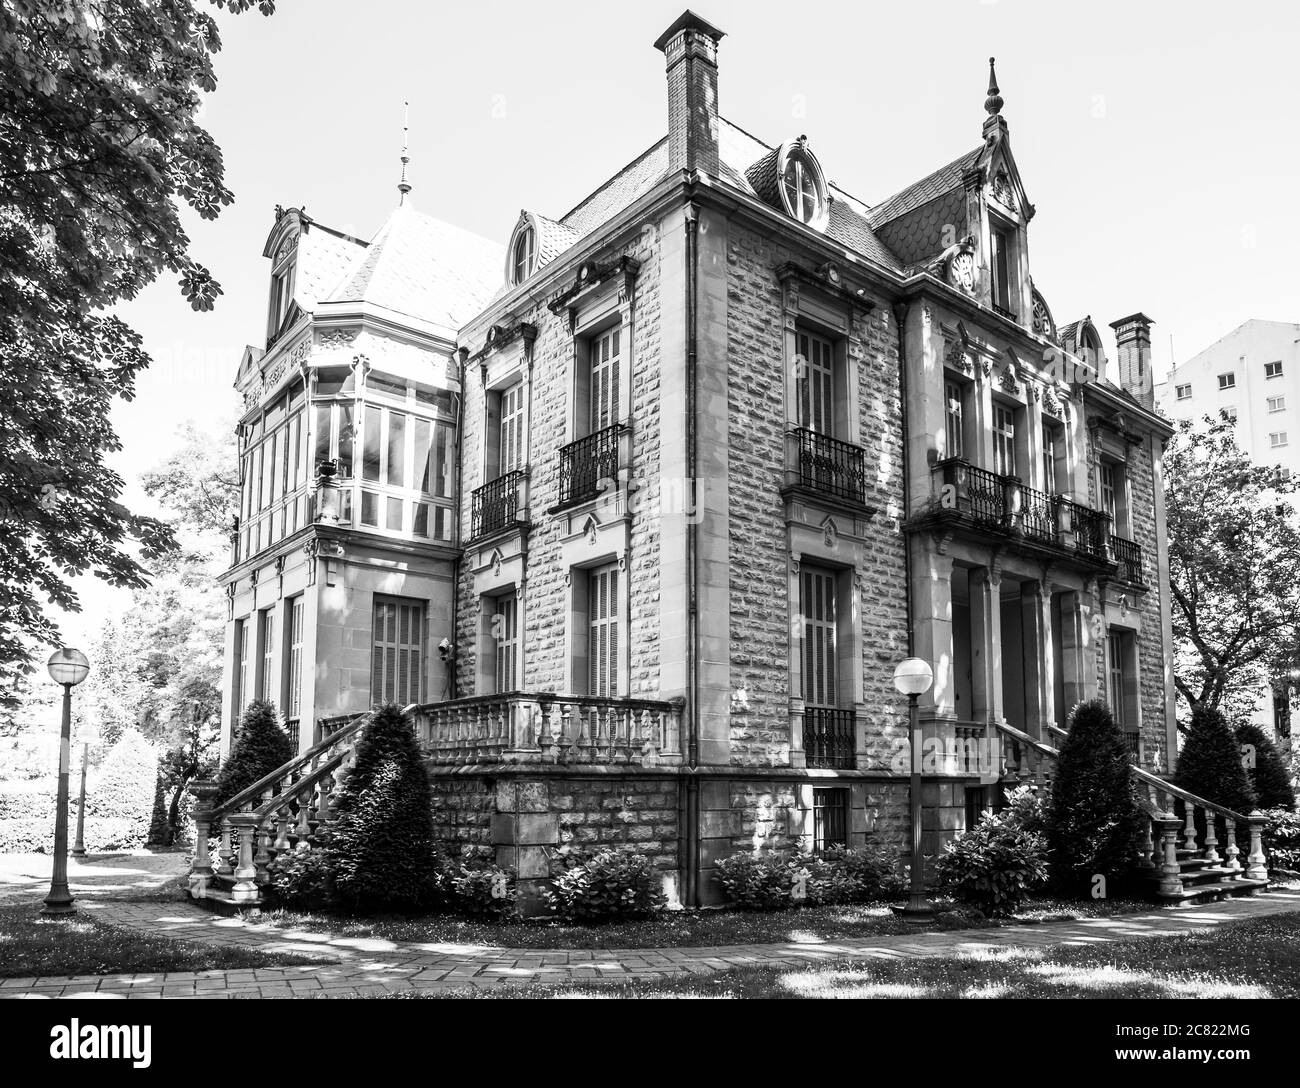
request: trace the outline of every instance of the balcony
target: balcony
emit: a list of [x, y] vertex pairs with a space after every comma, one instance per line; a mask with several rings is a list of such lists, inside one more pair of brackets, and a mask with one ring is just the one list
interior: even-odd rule
[[618, 480], [619, 471], [622, 466], [621, 441], [626, 428], [623, 423], [615, 423], [560, 448], [559, 498], [555, 509], [562, 509], [595, 499]]
[[865, 450], [861, 447], [805, 428], [793, 428], [788, 432], [790, 438], [787, 460], [787, 486], [798, 488], [823, 496], [865, 507], [867, 474]]
[[1077, 550], [1106, 562], [1111, 561], [1107, 546], [1109, 538], [1109, 515], [1066, 499], [1061, 499], [1062, 517], [1062, 527], [1072, 535]]
[[422, 706], [415, 710], [417, 733], [428, 756], [436, 763], [460, 765], [494, 763], [675, 765], [681, 761], [682, 702], [518, 692], [461, 699]]
[[474, 490], [471, 499], [471, 540], [477, 540], [492, 536], [517, 526], [526, 520], [527, 512], [524, 491], [526, 476], [522, 470], [514, 470]]
[[844, 709], [806, 707], [803, 712], [803, 747], [807, 767], [819, 769], [854, 769], [856, 765], [856, 711]]
[[1134, 542], [1112, 534], [1109, 538], [1111, 551], [1118, 568], [1117, 573], [1119, 578], [1135, 586], [1144, 586], [1146, 583], [1143, 570], [1143, 559], [1141, 546]]

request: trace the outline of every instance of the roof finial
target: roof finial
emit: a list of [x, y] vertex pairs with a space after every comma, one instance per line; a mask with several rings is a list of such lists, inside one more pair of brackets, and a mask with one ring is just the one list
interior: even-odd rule
[[407, 166], [410, 160], [408, 152], [408, 135], [409, 101], [404, 101], [403, 126], [403, 144], [401, 158], [401, 176], [398, 187], [399, 191], [399, 206], [403, 205], [406, 195], [410, 192], [412, 187], [406, 178]]
[[995, 69], [995, 58], [989, 57], [990, 73], [988, 95], [984, 105], [987, 113], [991, 116], [998, 116], [1004, 104], [997, 85]]

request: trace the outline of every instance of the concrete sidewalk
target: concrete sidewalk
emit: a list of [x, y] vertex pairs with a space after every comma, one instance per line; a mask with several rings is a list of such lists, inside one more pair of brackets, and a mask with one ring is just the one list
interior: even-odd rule
[[1088, 944], [1192, 932], [1233, 920], [1300, 911], [1300, 891], [1278, 890], [1210, 905], [1061, 923], [835, 941], [719, 947], [601, 950], [538, 950], [349, 938], [338, 934], [256, 928], [238, 919], [221, 917], [186, 903], [133, 903], [94, 899], [81, 907], [103, 922], [189, 941], [238, 944], [267, 951], [306, 952], [338, 959], [337, 963], [292, 967], [156, 974], [0, 979], [0, 997], [284, 997], [364, 995], [406, 990], [438, 991], [533, 982], [550, 983], [670, 978], [747, 966], [807, 967], [835, 960], [932, 957], [1005, 949]]

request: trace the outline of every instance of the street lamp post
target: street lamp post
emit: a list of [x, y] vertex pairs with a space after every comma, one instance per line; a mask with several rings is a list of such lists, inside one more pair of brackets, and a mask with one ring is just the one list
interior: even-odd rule
[[933, 910], [926, 899], [924, 869], [922, 852], [920, 747], [918, 698], [931, 688], [934, 673], [927, 661], [912, 657], [904, 660], [895, 668], [894, 681], [896, 689], [909, 698], [909, 741], [911, 749], [910, 770], [909, 807], [911, 830], [910, 889], [908, 903], [901, 913], [905, 920], [921, 922], [933, 917]]
[[60, 750], [53, 869], [50, 891], [45, 898], [41, 914], [48, 916], [69, 916], [76, 913], [67, 882], [67, 867], [68, 829], [67, 822], [71, 720], [71, 689], [85, 679], [89, 671], [89, 661], [78, 649], [64, 648], [55, 652], [49, 659], [47, 665], [51, 678], [64, 687]]
[[85, 798], [88, 754], [88, 743], [83, 743], [83, 758], [81, 766], [79, 801], [75, 841], [71, 853], [74, 858], [81, 859], [85, 858], [84, 835]]

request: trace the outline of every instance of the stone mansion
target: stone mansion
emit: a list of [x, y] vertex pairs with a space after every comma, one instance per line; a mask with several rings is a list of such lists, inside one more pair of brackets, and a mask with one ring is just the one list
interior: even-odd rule
[[353, 238], [295, 209], [278, 209], [264, 251], [272, 277], [265, 347], [248, 347], [240, 364], [242, 497], [228, 572], [223, 751], [250, 699], [275, 702], [303, 754], [319, 748], [379, 702], [411, 706], [434, 786], [435, 821], [443, 840], [489, 852], [534, 896], [567, 848], [626, 842], [654, 859], [680, 903], [715, 902], [714, 862], [742, 848], [906, 840], [908, 795], [907, 702], [893, 689], [893, 666], [911, 653], [932, 663], [935, 685], [921, 700], [922, 733], [935, 742], [922, 789], [925, 854], [998, 801], [996, 782], [1025, 768], [1023, 736], [1048, 743], [1080, 700], [1105, 697], [1128, 735], [1139, 767], [1166, 774], [1176, 753], [1161, 458], [1171, 427], [1153, 408], [1149, 318], [1137, 312], [1113, 322], [1118, 358], [1108, 359], [1091, 318], [1058, 322], [1031, 270], [1029, 228], [1036, 212], [1016, 164], [992, 64], [982, 112], [971, 97], [971, 148], [904, 190], [870, 205], [827, 182], [814, 133], [751, 134], [719, 113], [719, 29], [688, 11], [654, 42], [666, 57], [667, 133], [563, 216], [525, 207], [504, 247], [414, 210], [407, 192], [375, 238]]

